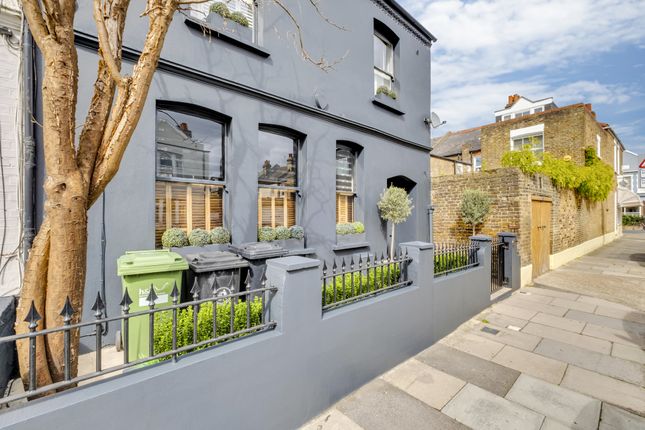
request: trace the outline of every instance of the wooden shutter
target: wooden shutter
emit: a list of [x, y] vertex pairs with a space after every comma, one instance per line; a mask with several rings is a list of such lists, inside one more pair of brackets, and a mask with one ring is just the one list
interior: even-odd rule
[[354, 221], [354, 199], [353, 195], [341, 193], [336, 193], [336, 223], [349, 223]]
[[295, 202], [296, 192], [291, 190], [285, 190], [263, 189], [259, 189], [258, 206], [258, 225], [263, 227], [266, 226], [271, 227], [284, 226], [289, 227], [295, 225], [296, 221], [296, 206]]

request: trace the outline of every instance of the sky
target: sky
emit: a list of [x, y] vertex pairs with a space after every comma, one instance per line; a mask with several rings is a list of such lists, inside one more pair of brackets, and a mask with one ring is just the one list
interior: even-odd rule
[[558, 106], [582, 102], [591, 103], [599, 121], [610, 123], [627, 149], [645, 154], [645, 0], [400, 0], [401, 4], [439, 40], [432, 48], [432, 108], [447, 124], [434, 131], [434, 137], [448, 132], [483, 125], [494, 121], [493, 111], [504, 108], [509, 95], [517, 93], [533, 100], [552, 97]]

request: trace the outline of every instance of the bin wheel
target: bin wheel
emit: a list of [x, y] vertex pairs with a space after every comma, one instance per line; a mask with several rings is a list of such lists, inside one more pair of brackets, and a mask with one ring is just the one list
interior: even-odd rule
[[122, 337], [121, 330], [117, 330], [115, 333], [115, 346], [117, 351], [122, 351], [123, 349]]

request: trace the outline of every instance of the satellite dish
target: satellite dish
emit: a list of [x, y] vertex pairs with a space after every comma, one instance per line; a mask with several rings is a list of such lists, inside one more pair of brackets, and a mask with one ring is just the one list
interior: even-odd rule
[[446, 124], [446, 121], [441, 121], [440, 117], [434, 112], [432, 112], [430, 118], [426, 118], [425, 120], [426, 124], [428, 124], [432, 126], [432, 128], [437, 128], [442, 125]]

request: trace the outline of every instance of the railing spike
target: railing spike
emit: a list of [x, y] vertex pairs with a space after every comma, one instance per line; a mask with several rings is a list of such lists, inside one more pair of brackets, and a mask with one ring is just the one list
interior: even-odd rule
[[335, 258], [333, 261], [333, 262], [332, 270], [335, 274], [337, 270], [337, 264]]
[[146, 300], [151, 309], [152, 308], [153, 308], [155, 304], [155, 302], [158, 297], [155, 291], [154, 285], [151, 283], [149, 292], [147, 297]]
[[325, 276], [326, 275], [327, 269], [326, 261], [323, 261], [323, 268], [322, 266], [323, 276]]
[[179, 291], [176, 280], [175, 282], [174, 280], [173, 288], [171, 292], [170, 296], [174, 304], [178, 300], [179, 296]]
[[97, 294], [96, 300], [91, 308], [94, 312], [95, 317], [99, 318], [102, 314], [103, 310], [105, 309], [105, 305], [101, 296], [100, 291]]
[[350, 260], [350, 269], [353, 269], [355, 264], [354, 261], [353, 255]]
[[120, 304], [121, 307], [124, 312], [128, 312], [129, 310], [130, 304], [132, 304], [133, 303], [128, 291], [127, 287], [126, 287], [121, 301]]
[[244, 283], [247, 287], [250, 285], [252, 280], [251, 275], [251, 270], [247, 270], [247, 271]]
[[358, 267], [360, 268], [362, 265], [362, 257], [363, 256], [359, 255], [358, 262]]
[[199, 300], [200, 296], [201, 288], [198, 283], [197, 278], [195, 278], [193, 284], [193, 285], [190, 291], [194, 300]]
[[343, 256], [341, 265], [341, 269], [344, 273], [346, 266], [346, 264], [345, 259]]
[[218, 276], [215, 276], [211, 288], [211, 295], [214, 297], [216, 297], [217, 292], [221, 287]]
[[37, 311], [35, 305], [34, 300], [32, 300], [29, 311], [28, 312], [24, 320], [24, 321], [29, 323], [29, 327], [32, 328], [32, 324], [34, 329], [37, 325], [37, 322], [43, 318], [40, 315]]
[[70, 296], [67, 296], [65, 302], [65, 303], [59, 315], [63, 317], [64, 322], [69, 322], [75, 311], [71, 304], [69, 297]]
[[264, 288], [266, 286], [267, 280], [266, 271], [264, 271], [260, 282], [261, 287]]

